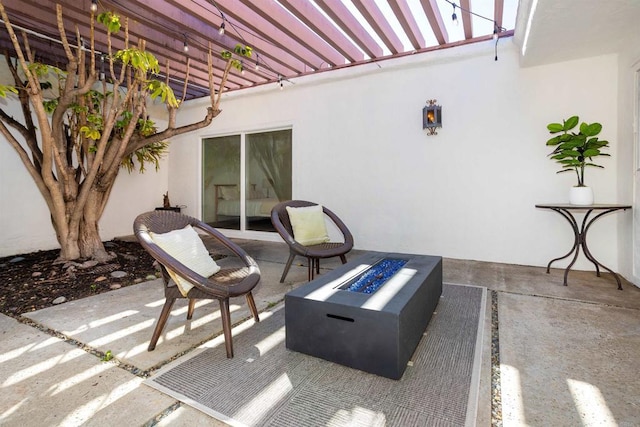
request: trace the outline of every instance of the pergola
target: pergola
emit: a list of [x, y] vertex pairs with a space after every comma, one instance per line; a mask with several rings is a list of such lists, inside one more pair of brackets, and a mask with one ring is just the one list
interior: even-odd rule
[[[130, 43], [146, 40], [146, 49], [157, 57], [161, 64], [170, 63], [169, 78], [172, 86], [181, 92], [189, 61], [187, 100], [208, 95], [207, 53], [210, 47], [214, 53], [214, 79], [218, 84], [224, 63], [219, 54], [223, 50], [233, 51], [237, 43], [253, 47], [253, 56], [243, 61], [243, 72], [234, 73], [226, 82], [225, 91], [288, 80], [295, 77], [406, 55], [435, 50], [512, 34], [515, 20], [514, 1], [506, 0], [511, 12], [508, 18], [510, 29], [503, 28], [505, 0], [498, 0], [477, 2], [440, 0], [392, 0], [384, 1], [362, 0], [115, 0], [3, 0], [12, 24], [29, 32], [29, 40], [39, 61], [53, 65], [66, 63], [56, 23], [56, 3], [62, 6], [64, 27], [71, 42], [77, 44], [75, 28], [83, 39], [89, 40], [91, 9], [97, 14], [110, 10], [128, 19]], [[101, 29], [96, 32], [96, 49], [98, 53], [107, 51], [106, 36]], [[114, 49], [123, 48], [123, 32], [114, 36]], [[14, 49], [7, 38], [1, 38], [0, 49]]]

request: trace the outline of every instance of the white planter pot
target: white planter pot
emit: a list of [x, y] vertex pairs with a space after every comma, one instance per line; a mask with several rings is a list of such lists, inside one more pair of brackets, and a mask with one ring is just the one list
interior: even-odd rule
[[591, 187], [584, 186], [582, 187], [571, 187], [569, 194], [569, 200], [570, 204], [577, 205], [589, 205], [593, 204], [594, 200], [593, 192]]

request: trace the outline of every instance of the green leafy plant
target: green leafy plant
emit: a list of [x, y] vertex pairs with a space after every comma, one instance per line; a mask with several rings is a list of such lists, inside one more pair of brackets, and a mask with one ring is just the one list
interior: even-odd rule
[[602, 131], [602, 125], [596, 122], [589, 124], [584, 122], [579, 125], [579, 132], [571, 132], [579, 123], [579, 116], [572, 116], [561, 123], [551, 123], [546, 126], [551, 134], [559, 134], [548, 140], [545, 145], [557, 147], [548, 156], [563, 166], [557, 173], [575, 171], [578, 181], [578, 187], [584, 187], [584, 171], [587, 166], [602, 168], [604, 167], [593, 163], [593, 158], [600, 156], [611, 156], [601, 151], [604, 148], [608, 148], [609, 141], [601, 140], [596, 136]]
[[103, 24], [107, 29], [111, 33], [118, 33], [121, 27], [120, 19], [118, 15], [117, 15], [112, 12], [105, 12], [100, 14], [96, 17], [96, 21]]
[[0, 97], [4, 98], [5, 97], [6, 97], [7, 92], [11, 92], [15, 94], [19, 93], [18, 92], [16, 88], [11, 86], [5, 85], [0, 84]]
[[225, 50], [221, 51], [221, 57], [226, 60], [230, 62], [231, 66], [238, 70], [242, 72], [244, 67], [243, 62], [237, 59], [232, 59], [234, 53], [239, 56], [250, 58], [252, 55], [253, 49], [249, 46], [244, 45], [240, 44], [236, 44], [235, 48], [233, 53], [229, 51]]
[[104, 363], [105, 362], [109, 361], [113, 359], [113, 355], [111, 350], [107, 350], [104, 355], [101, 359]]

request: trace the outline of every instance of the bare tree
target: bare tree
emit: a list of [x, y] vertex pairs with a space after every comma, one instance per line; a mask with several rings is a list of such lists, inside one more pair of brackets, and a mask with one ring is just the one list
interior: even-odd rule
[[[220, 100], [230, 69], [242, 66], [230, 51], [221, 54], [226, 62], [217, 93], [214, 86], [211, 46], [208, 55], [210, 105], [203, 120], [176, 127], [176, 113], [181, 103], [168, 85], [169, 67], [167, 63], [166, 81], [153, 80], [152, 76], [159, 73], [158, 60], [146, 50], [142, 39], [133, 47], [129, 42], [127, 21], [124, 22], [124, 49], [115, 51], [112, 47], [112, 35], [122, 29], [119, 16], [111, 13], [91, 14], [90, 46], [86, 49], [80, 41], [74, 46], [68, 41], [63, 23], [61, 6], [57, 5], [57, 24], [68, 63], [65, 70], [39, 63], [34, 60], [26, 33], [22, 32], [19, 40], [0, 0], [0, 13], [16, 53], [15, 60], [5, 51], [6, 60], [15, 82], [15, 87], [0, 85], [0, 96], [17, 96], [22, 109], [22, 120], [15, 119], [0, 107], [0, 132], [15, 150], [41, 193], [50, 211], [53, 228], [61, 248], [60, 260], [87, 258], [105, 261], [110, 258], [100, 238], [98, 226], [116, 178], [122, 166], [133, 167], [135, 157], [143, 170], [145, 160], [157, 163], [167, 144], [166, 139], [208, 126], [220, 112]], [[101, 56], [108, 69], [106, 79], [98, 80], [94, 34], [96, 22], [104, 24], [107, 34], [107, 52]], [[147, 115], [146, 102], [157, 97], [166, 104], [168, 116], [167, 128], [159, 132]], [[235, 55], [251, 56], [251, 48], [237, 45]], [[185, 96], [189, 67], [188, 62], [182, 101]], [[76, 40], [82, 40], [76, 27]]]

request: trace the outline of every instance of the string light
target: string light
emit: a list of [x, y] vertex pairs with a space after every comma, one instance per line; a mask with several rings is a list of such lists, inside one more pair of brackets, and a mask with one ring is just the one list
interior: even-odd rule
[[240, 69], [241, 75], [245, 75], [245, 72], [244, 63], [242, 60], [240, 64]]
[[225, 29], [225, 19], [224, 14], [221, 13], [222, 22], [219, 29], [219, 35], [224, 35]]
[[101, 61], [100, 67], [99, 80], [104, 81], [105, 79], [105, 56], [103, 53], [100, 57], [100, 61]]
[[463, 8], [450, 0], [444, 0], [453, 6], [453, 10], [452, 19], [457, 26], [458, 22], [456, 11], [456, 8], [460, 8], [460, 10], [467, 13], [475, 16], [482, 19], [493, 22], [493, 32], [492, 37], [495, 42], [495, 61], [499, 60], [498, 59], [497, 52], [497, 46], [499, 38], [499, 33], [506, 30], [506, 29], [498, 25], [497, 21], [478, 14], [470, 10]]
[[97, 13], [98, 7], [97, 0], [92, 0], [92, 3], [90, 7], [91, 12], [95, 13], [96, 11]]
[[189, 45], [188, 47], [187, 37], [185, 33], [184, 37], [184, 41], [183, 50], [186, 54], [189, 50]]
[[495, 49], [495, 56], [494, 60], [496, 61], [498, 60], [497, 47], [499, 39], [499, 34], [498, 34], [500, 29], [496, 22], [494, 20], [494, 28], [493, 35], [493, 39], [495, 42], [494, 51]]
[[[227, 22], [230, 26], [231, 30], [238, 34], [238, 35], [246, 45], [247, 42], [236, 27], [233, 22], [227, 19], [215, 0], [208, 0], [217, 10], [222, 20], [219, 30], [219, 34], [222, 35], [225, 33], [225, 27]], [[280, 84], [281, 89], [283, 88], [282, 77], [281, 75], [276, 73], [266, 60], [260, 61], [260, 57], [256, 51], [256, 55], [255, 70], [258, 71], [263, 67], [267, 73], [271, 73], [278, 76], [278, 81]], [[255, 35], [249, 31], [250, 34]], [[248, 31], [245, 28], [244, 31]]]

